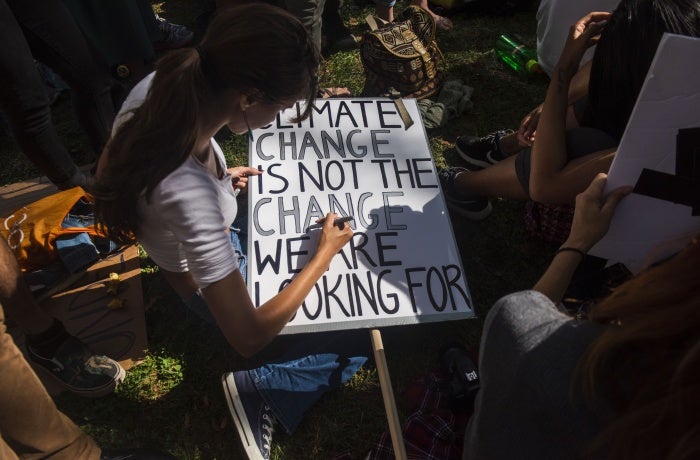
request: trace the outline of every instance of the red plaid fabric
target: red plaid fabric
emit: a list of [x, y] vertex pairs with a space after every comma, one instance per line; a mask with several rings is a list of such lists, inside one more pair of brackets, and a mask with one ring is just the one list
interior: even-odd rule
[[[435, 460], [459, 460], [462, 456], [462, 450], [466, 426], [469, 419], [469, 414], [454, 414], [449, 407], [450, 396], [447, 376], [437, 370], [431, 372], [427, 376], [412, 383], [402, 394], [405, 399], [411, 414], [402, 426], [402, 431], [408, 459]], [[387, 429], [369, 453], [368, 460], [393, 460], [395, 456], [392, 445], [389, 431]]]
[[528, 200], [526, 204], [525, 215], [525, 226], [528, 233], [535, 237], [554, 244], [561, 244], [565, 241], [569, 234], [573, 217], [574, 209], [574, 205], [559, 205], [545, 204]]

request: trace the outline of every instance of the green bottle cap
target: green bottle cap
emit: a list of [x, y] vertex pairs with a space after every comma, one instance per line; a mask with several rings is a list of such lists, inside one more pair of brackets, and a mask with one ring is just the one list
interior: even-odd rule
[[542, 70], [540, 66], [536, 60], [532, 59], [529, 59], [526, 64], [526, 68], [529, 73], [542, 73]]

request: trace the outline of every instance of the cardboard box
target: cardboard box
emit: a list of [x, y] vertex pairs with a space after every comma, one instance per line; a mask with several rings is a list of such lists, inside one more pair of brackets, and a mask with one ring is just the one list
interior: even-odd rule
[[[126, 370], [145, 357], [147, 342], [145, 315], [141, 278], [141, 270], [137, 247], [132, 245], [93, 264], [84, 271], [65, 280], [60, 288], [54, 289], [52, 293], [39, 298], [40, 305], [51, 315], [61, 320], [67, 331], [78, 337], [96, 353], [106, 355], [118, 361]], [[38, 178], [0, 188], [0, 215], [5, 215], [29, 203], [55, 192], [56, 188], [44, 178]], [[37, 372], [51, 395], [61, 393], [61, 388], [42, 372]], [[110, 273], [117, 273], [119, 277], [115, 292], [108, 292]], [[23, 335], [14, 328], [9, 328], [19, 347], [23, 347]], [[110, 308], [109, 303], [115, 300], [123, 302], [123, 308]]]
[[[41, 304], [48, 313], [62, 321], [68, 331], [79, 338], [98, 354], [103, 354], [119, 361], [125, 369], [144, 357], [147, 344], [144, 305], [142, 293], [141, 270], [137, 246], [131, 246], [98, 262], [89, 267], [82, 277], [65, 289], [43, 300]], [[117, 273], [120, 279], [116, 284], [116, 294], [109, 293], [110, 273]], [[114, 302], [124, 305], [116, 309], [109, 305]]]

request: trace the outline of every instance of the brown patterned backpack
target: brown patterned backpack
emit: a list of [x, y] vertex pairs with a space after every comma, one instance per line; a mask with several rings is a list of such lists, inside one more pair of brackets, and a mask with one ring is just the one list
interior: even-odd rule
[[397, 91], [403, 97], [409, 97], [420, 99], [431, 96], [439, 90], [444, 76], [440, 69], [444, 61], [435, 39], [435, 22], [430, 13], [419, 7], [411, 5], [398, 15], [393, 22], [378, 26], [375, 18], [370, 15], [366, 19], [372, 30], [365, 33], [360, 46], [360, 55], [365, 71], [365, 85], [361, 95], [367, 97], [396, 95]]

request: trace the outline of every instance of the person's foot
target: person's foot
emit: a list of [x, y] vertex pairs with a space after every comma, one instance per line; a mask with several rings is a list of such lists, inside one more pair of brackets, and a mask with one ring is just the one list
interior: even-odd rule
[[136, 448], [134, 449], [102, 449], [100, 460], [177, 460], [177, 458], [167, 453], [143, 448]]
[[324, 88], [319, 89], [318, 97], [323, 98], [334, 98], [351, 97], [351, 93], [349, 89], [344, 87], [330, 87]]
[[158, 28], [162, 39], [152, 42], [153, 48], [157, 51], [180, 48], [186, 46], [191, 43], [195, 34], [184, 26], [172, 23], [156, 14], [155, 17], [158, 24]]
[[105, 356], [93, 354], [82, 342], [75, 337], [68, 334], [58, 320], [49, 330], [37, 336], [27, 336], [26, 343], [28, 361], [36, 365], [40, 370], [49, 375], [61, 386], [65, 389], [79, 395], [89, 397], [97, 397], [112, 393], [125, 378], [125, 371], [117, 362]]
[[247, 371], [238, 371], [222, 375], [222, 383], [228, 407], [237, 429], [242, 444], [247, 457], [252, 460], [266, 460], [270, 458], [271, 442], [276, 420], [270, 408], [261, 397]]
[[434, 15], [435, 23], [436, 27], [438, 30], [447, 31], [451, 30], [453, 28], [453, 24], [451, 20], [443, 16], [438, 15]]
[[460, 174], [469, 173], [469, 170], [459, 167], [450, 167], [452, 168], [441, 169], [438, 173], [440, 184], [448, 206], [452, 210], [458, 214], [468, 219], [477, 221], [485, 219], [492, 212], [492, 207], [488, 198], [484, 197], [464, 197], [456, 188], [456, 182], [457, 178]]
[[462, 136], [458, 137], [455, 143], [456, 150], [460, 157], [472, 167], [480, 169], [486, 168], [506, 158], [508, 155], [502, 152], [499, 142], [505, 136], [513, 132], [509, 130], [500, 130], [482, 137], [470, 136]]

